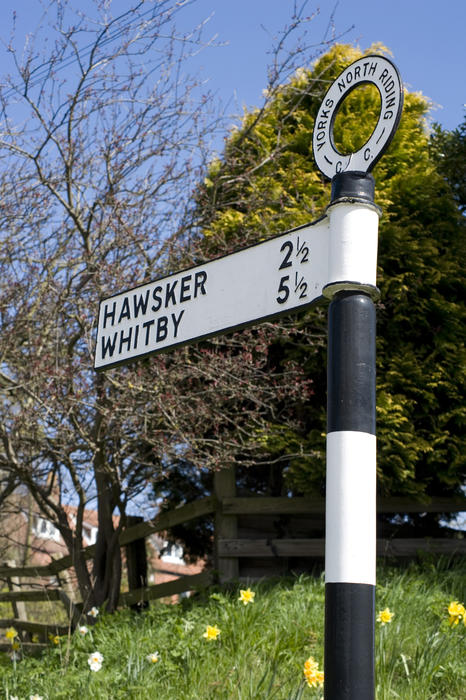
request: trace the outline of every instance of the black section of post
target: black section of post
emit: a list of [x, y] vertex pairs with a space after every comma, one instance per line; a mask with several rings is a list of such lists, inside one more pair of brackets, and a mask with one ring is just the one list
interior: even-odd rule
[[360, 292], [350, 291], [337, 293], [329, 308], [328, 334], [327, 415], [327, 432], [340, 431], [361, 431], [375, 435], [375, 414], [376, 402], [375, 379], [375, 350], [376, 318], [375, 307], [370, 297]]
[[374, 636], [375, 586], [370, 585], [345, 583], [328, 583], [326, 587], [325, 612], [326, 625], [325, 632], [325, 698], [329, 700], [368, 700], [374, 698], [375, 679], [374, 668]]
[[354, 201], [374, 203], [375, 183], [374, 177], [370, 174], [358, 172], [345, 172], [337, 174], [333, 177], [331, 185], [331, 203], [333, 204], [342, 200], [346, 201], [350, 200]]

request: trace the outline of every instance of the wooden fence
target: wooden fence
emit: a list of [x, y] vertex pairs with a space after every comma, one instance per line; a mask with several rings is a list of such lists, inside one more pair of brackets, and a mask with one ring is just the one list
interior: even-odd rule
[[[323, 561], [325, 546], [324, 532], [325, 498], [285, 497], [237, 497], [236, 492], [236, 482], [234, 470], [223, 470], [215, 474], [214, 489], [217, 505], [215, 527], [215, 565], [221, 580], [240, 578], [254, 579], [272, 575], [279, 575], [291, 570], [306, 571], [317, 558]], [[383, 537], [377, 540], [377, 556], [382, 557], [415, 557], [421, 552], [437, 555], [464, 555], [466, 551], [466, 541], [460, 532], [458, 538], [419, 538]], [[404, 498], [393, 498], [379, 499], [377, 506], [378, 516], [383, 514], [456, 513], [466, 511], [466, 498], [440, 498], [419, 502]]]
[[[252, 579], [305, 567], [309, 561], [324, 557], [324, 538], [311, 536], [313, 532], [322, 531], [325, 507], [324, 498], [237, 497], [234, 471], [221, 470], [214, 477], [214, 495], [158, 515], [153, 521], [138, 523], [122, 531], [119, 544], [127, 550], [127, 565], [132, 568], [131, 547], [136, 546], [139, 552], [146, 550], [141, 544], [147, 537], [157, 532], [168, 532], [174, 527], [202, 517], [214, 517], [213, 568], [194, 575], [181, 576], [174, 581], [139, 587], [135, 583], [141, 579], [128, 572], [129, 590], [120, 594], [119, 605], [124, 606], [147, 604], [151, 600], [163, 598], [209, 586], [215, 581], [225, 582], [234, 579]], [[74, 565], [71, 556], [66, 556], [45, 566], [13, 567], [7, 564], [0, 566], [0, 578], [7, 582], [9, 591], [0, 592], [0, 602], [11, 603], [13, 616], [0, 620], [0, 629], [12, 626], [23, 633], [23, 649], [32, 645], [27, 641], [34, 634], [39, 635], [43, 646], [49, 635], [64, 634], [78, 625], [82, 617], [82, 603], [73, 602], [63, 586], [63, 573]], [[466, 551], [466, 539], [458, 538], [377, 539], [377, 555], [388, 557], [414, 557], [420, 552], [429, 552], [435, 555], [464, 555]], [[448, 499], [434, 499], [421, 503], [399, 498], [395, 499], [382, 499], [378, 506], [378, 513], [453, 513], [466, 511], [466, 498]], [[26, 619], [24, 603], [32, 601], [52, 601], [60, 601], [63, 605], [69, 622], [67, 627], [33, 622]], [[54, 583], [24, 590], [24, 579], [45, 579], [56, 578]], [[85, 558], [90, 559], [94, 556], [95, 544], [84, 549]], [[277, 517], [279, 526], [286, 520], [288, 531], [295, 529], [290, 537], [277, 526]], [[0, 649], [11, 648], [6, 644], [0, 643]]]
[[[45, 647], [49, 636], [62, 635], [74, 629], [82, 619], [83, 602], [73, 602], [63, 587], [62, 573], [73, 567], [72, 557], [68, 555], [43, 566], [34, 566], [14, 567], [6, 563], [0, 566], [0, 579], [6, 581], [9, 590], [0, 592], [0, 602], [9, 602], [12, 606], [13, 617], [0, 619], [0, 630], [13, 626], [18, 632], [23, 632], [22, 649], [29, 651], [35, 651]], [[175, 526], [203, 516], [212, 515], [217, 507], [215, 497], [212, 496], [161, 514], [152, 522], [141, 522], [123, 531], [120, 536], [120, 546], [127, 548], [145, 541], [147, 537], [157, 532], [166, 532]], [[143, 587], [132, 586], [129, 590], [120, 594], [119, 602], [120, 606], [129, 606], [154, 600], [209, 586], [213, 581], [213, 572], [205, 571], [198, 574], [180, 577], [174, 581]], [[32, 622], [26, 619], [24, 603], [58, 601], [63, 604], [69, 622], [67, 626]], [[34, 580], [55, 579], [55, 583], [42, 584], [37, 588], [24, 589], [23, 579]], [[83, 549], [85, 559], [92, 559], [95, 551], [95, 544]], [[0, 650], [5, 651], [11, 650], [11, 645], [0, 639]], [[38, 635], [40, 643], [29, 642], [33, 635]], [[134, 579], [129, 571], [128, 580]]]

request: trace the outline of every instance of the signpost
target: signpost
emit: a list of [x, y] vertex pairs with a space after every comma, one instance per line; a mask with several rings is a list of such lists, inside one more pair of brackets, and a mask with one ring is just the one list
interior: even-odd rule
[[[323, 219], [231, 254], [102, 300], [100, 304], [94, 369], [102, 370], [184, 344], [237, 329], [306, 307], [324, 297], [329, 298], [327, 437], [326, 535], [325, 700], [375, 700], [374, 654], [376, 530], [375, 353], [375, 314], [378, 219], [380, 212], [374, 203], [374, 179], [369, 173], [388, 146], [400, 121], [403, 102], [402, 84], [396, 67], [384, 56], [367, 55], [347, 67], [327, 90], [315, 120], [313, 146], [316, 163], [323, 174], [332, 180], [331, 202]], [[358, 152], [344, 155], [338, 152], [333, 139], [333, 126], [339, 106], [353, 89], [367, 83], [377, 86], [382, 105], [374, 132]]]
[[[343, 277], [327, 286], [327, 295], [332, 299], [328, 316], [326, 495], [325, 610], [324, 696], [326, 700], [375, 700], [375, 595], [376, 573], [376, 478], [375, 323], [374, 288], [363, 284], [357, 289]], [[349, 65], [332, 84], [324, 97], [314, 126], [313, 143], [315, 159], [322, 172], [332, 180], [331, 208], [341, 209], [341, 244], [335, 255], [346, 256], [346, 240], [360, 236], [366, 224], [363, 213], [374, 206], [374, 179], [368, 174], [390, 143], [401, 117], [403, 98], [402, 84], [397, 69], [385, 57], [368, 55]], [[349, 92], [362, 83], [373, 83], [380, 92], [381, 108], [375, 131], [357, 153], [341, 155], [334, 145], [332, 130], [338, 108]], [[372, 232], [377, 239], [377, 223]]]

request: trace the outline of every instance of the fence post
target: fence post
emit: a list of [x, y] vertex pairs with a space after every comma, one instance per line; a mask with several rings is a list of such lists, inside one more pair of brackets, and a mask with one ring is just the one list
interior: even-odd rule
[[223, 515], [222, 499], [236, 497], [236, 471], [234, 467], [229, 468], [221, 469], [214, 473], [214, 493], [218, 501], [218, 504], [215, 517], [215, 568], [217, 569], [220, 582], [222, 582], [238, 578], [239, 570], [239, 563], [237, 557], [223, 557], [219, 555], [219, 544], [222, 539], [233, 539], [237, 537], [237, 517], [233, 515]]
[[[147, 555], [146, 551], [145, 538], [142, 538], [125, 545], [126, 554], [128, 583], [129, 591], [147, 587], [148, 583], [147, 578]], [[143, 522], [143, 518], [139, 516], [127, 516], [127, 526], [130, 527], [139, 523]], [[141, 601], [130, 606], [134, 610], [141, 611], [149, 606], [149, 601]]]
[[[26, 606], [24, 602], [20, 601], [13, 601], [11, 602], [14, 618], [20, 620], [28, 620], [27, 615]], [[21, 591], [21, 586], [19, 578], [15, 576], [7, 578], [8, 591]], [[15, 560], [10, 560], [6, 562], [6, 566], [13, 568], [16, 566]]]

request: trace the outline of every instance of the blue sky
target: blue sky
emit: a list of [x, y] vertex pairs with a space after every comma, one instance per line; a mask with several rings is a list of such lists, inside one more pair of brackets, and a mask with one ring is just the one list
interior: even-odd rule
[[[320, 13], [308, 28], [317, 44], [325, 34], [330, 14], [334, 8], [335, 29], [338, 34], [348, 31], [341, 40], [347, 43], [356, 44], [365, 49], [375, 42], [382, 42], [392, 51], [394, 60], [407, 87], [411, 90], [421, 91], [439, 105], [433, 113], [434, 119], [450, 130], [462, 122], [463, 106], [466, 101], [466, 2], [461, 0], [391, 0], [323, 0], [307, 3], [308, 14], [320, 6]], [[270, 45], [270, 38], [289, 18], [293, 0], [199, 0], [191, 11], [193, 15], [202, 16], [214, 13], [208, 25], [212, 33], [218, 33], [218, 40], [230, 42], [228, 46], [214, 50], [203, 56], [205, 74], [211, 76], [211, 85], [219, 90], [224, 97], [249, 106], [257, 104], [266, 81], [267, 50]]]
[[[334, 9], [335, 29], [338, 34], [347, 31], [342, 40], [366, 48], [374, 42], [381, 42], [390, 48], [403, 80], [409, 89], [421, 91], [438, 105], [431, 115], [446, 128], [453, 129], [462, 121], [466, 99], [466, 44], [464, 35], [466, 30], [466, 2], [462, 0], [366, 0], [323, 0], [319, 2], [308, 1], [307, 15], [320, 8], [319, 16], [309, 25], [310, 36], [317, 45], [325, 34], [330, 14]], [[197, 0], [180, 17], [186, 26], [210, 16], [206, 29], [206, 36], [217, 35], [217, 40], [227, 45], [207, 50], [198, 60], [210, 87], [227, 106], [227, 111], [241, 112], [243, 105], [252, 106], [260, 103], [262, 90], [266, 84], [267, 51], [271, 44], [271, 38], [289, 19], [295, 0]], [[0, 34], [3, 39], [8, 38], [13, 10], [16, 10], [18, 39], [29, 32], [34, 32], [40, 15], [38, 0], [2, 0], [0, 8]], [[4, 47], [0, 46], [3, 70], [9, 64]], [[131, 3], [127, 0], [114, 0], [115, 6], [126, 9]], [[79, 7], [85, 11], [91, 5], [90, 0], [80, 0]]]

